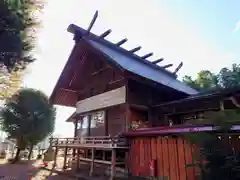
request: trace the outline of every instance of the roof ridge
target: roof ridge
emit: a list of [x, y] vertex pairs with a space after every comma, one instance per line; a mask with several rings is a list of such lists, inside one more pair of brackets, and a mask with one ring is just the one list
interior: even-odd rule
[[88, 37], [92, 40], [102, 44], [114, 50], [116, 50], [120, 52], [126, 54], [124, 55], [130, 56], [136, 60], [137, 60], [150, 66], [153, 68], [157, 69], [176, 79], [177, 79], [177, 75], [170, 71], [156, 64], [154, 64], [146, 59], [141, 58], [141, 57], [136, 54], [130, 52], [126, 49], [122, 48], [121, 46], [117, 46], [117, 45], [105, 39], [98, 36], [93, 33], [89, 32], [86, 30], [74, 24], [70, 24], [67, 29], [70, 33], [74, 34], [74, 40], [76, 40], [76, 41], [82, 38], [87, 36]]

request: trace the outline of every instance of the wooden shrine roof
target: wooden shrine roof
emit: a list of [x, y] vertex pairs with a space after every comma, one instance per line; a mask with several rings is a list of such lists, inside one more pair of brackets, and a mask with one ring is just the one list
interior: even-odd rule
[[222, 98], [226, 98], [240, 93], [240, 86], [236, 86], [238, 87], [222, 89], [211, 90], [204, 92], [193, 95], [190, 96], [182, 99], [168, 102], [157, 105], [156, 106], [156, 107], [160, 107], [175, 106], [175, 105], [184, 103], [193, 102], [197, 100], [211, 99], [218, 98], [216, 99]]
[[82, 38], [86, 41], [95, 49], [101, 52], [108, 57], [122, 68], [135, 74], [151, 80], [155, 82], [166, 86], [176, 90], [190, 95], [199, 93], [194, 89], [193, 89], [177, 79], [176, 72], [171, 72], [166, 69], [169, 66], [160, 66], [146, 59], [153, 54], [151, 53], [141, 57], [133, 53], [132, 50], [127, 50], [121, 47], [117, 43], [113, 43], [92, 33], [87, 33], [87, 30], [84, 29], [73, 24], [68, 27], [68, 31], [74, 34], [78, 38]]
[[130, 72], [138, 76], [151, 80], [151, 81], [164, 86], [184, 93], [188, 95], [193, 95], [198, 93], [198, 92], [177, 79], [177, 75], [176, 74], [182, 65], [181, 62], [174, 72], [170, 72], [167, 68], [172, 66], [172, 64], [165, 65], [159, 66], [158, 63], [164, 60], [162, 58], [152, 62], [146, 59], [154, 54], [152, 53], [147, 54], [141, 57], [135, 54], [136, 51], [140, 50], [140, 46], [135, 48], [131, 50], [127, 50], [121, 47], [120, 46], [128, 40], [124, 39], [117, 43], [113, 43], [103, 38], [111, 31], [109, 30], [98, 36], [84, 29], [73, 24], [68, 26], [68, 31], [74, 34], [74, 39], [76, 43], [66, 64], [61, 74], [50, 98], [53, 103], [66, 106], [75, 106], [77, 99], [77, 94], [76, 89], [72, 89], [69, 84], [71, 84], [71, 81], [75, 78], [72, 72], [76, 72], [80, 65], [84, 55], [89, 52], [86, 52], [89, 48], [94, 51], [105, 57], [106, 61], [110, 62], [123, 70]]

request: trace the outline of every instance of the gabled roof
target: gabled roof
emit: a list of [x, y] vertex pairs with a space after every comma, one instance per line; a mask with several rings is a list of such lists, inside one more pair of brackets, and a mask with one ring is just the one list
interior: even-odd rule
[[73, 24], [68, 27], [68, 31], [74, 34], [76, 39], [83, 39], [87, 42], [94, 48], [100, 51], [107, 56], [113, 61], [124, 69], [135, 74], [151, 80], [155, 82], [174, 89], [178, 91], [183, 92], [189, 95], [193, 95], [199, 92], [193, 89], [177, 79], [177, 76], [173, 73], [164, 68], [145, 59], [115, 44], [108, 41], [107, 40], [87, 31], [84, 29]]

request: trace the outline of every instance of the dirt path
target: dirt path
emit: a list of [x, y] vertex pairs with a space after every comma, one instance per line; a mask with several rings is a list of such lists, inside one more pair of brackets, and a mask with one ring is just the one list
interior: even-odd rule
[[70, 179], [64, 176], [58, 175], [56, 173], [52, 173], [49, 171], [41, 169], [42, 161], [27, 161], [16, 164], [7, 164], [6, 162], [0, 161], [0, 180], [66, 180]]

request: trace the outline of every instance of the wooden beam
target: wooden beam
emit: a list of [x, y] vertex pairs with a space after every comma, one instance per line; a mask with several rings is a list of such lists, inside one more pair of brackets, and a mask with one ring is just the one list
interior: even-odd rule
[[104, 38], [109, 35], [112, 31], [113, 30], [109, 29], [103, 33], [100, 35], [99, 34], [99, 38]]
[[151, 53], [149, 53], [141, 57], [143, 59], [145, 59], [153, 55], [152, 51]]
[[211, 108], [197, 109], [185, 111], [181, 111], [180, 113], [180, 111], [169, 113], [164, 114], [166, 113], [163, 114], [167, 116], [177, 115], [181, 115], [195, 113], [200, 112], [213, 111], [217, 111], [221, 108], [216, 108], [218, 107], [214, 108]]
[[124, 80], [124, 77], [120, 77], [119, 79], [112, 81], [111, 81], [107, 84], [113, 84], [121, 81]]
[[172, 64], [168, 64], [160, 67], [164, 68], [165, 68], [165, 69], [170, 67], [174, 65]]
[[124, 39], [123, 39], [117, 43], [115, 44], [118, 46], [120, 46], [126, 42], [127, 42], [128, 39], [126, 38]]
[[83, 93], [87, 91], [92, 88], [98, 88], [99, 86], [106, 85], [110, 85], [120, 82], [122, 80], [124, 80], [124, 77], [119, 77], [119, 79], [110, 81], [110, 82], [105, 83], [107, 84], [103, 84], [103, 82], [99, 82], [95, 81], [94, 83], [89, 84], [89, 86], [82, 89], [76, 92], [79, 94]]
[[87, 30], [88, 34], [90, 32], [98, 16], [98, 11], [96, 11], [90, 24], [89, 25], [88, 29]]
[[144, 110], [148, 110], [148, 107], [143, 105], [131, 104], [129, 104], [129, 107], [135, 109]]
[[158, 59], [154, 61], [152, 61], [152, 64], [156, 64], [163, 61], [165, 59], [161, 58], [159, 59]]
[[141, 48], [141, 46], [139, 46], [131, 50], [128, 51], [132, 53], [133, 53], [140, 50]]
[[180, 70], [183, 65], [183, 62], [181, 62], [174, 71], [173, 74], [175, 74]]
[[92, 73], [91, 75], [96, 75], [105, 70], [111, 68], [110, 66], [105, 66], [107, 67], [104, 67], [100, 69], [99, 70]]
[[65, 91], [73, 93], [77, 93], [77, 91], [69, 89], [62, 88], [58, 89], [61, 91]]

